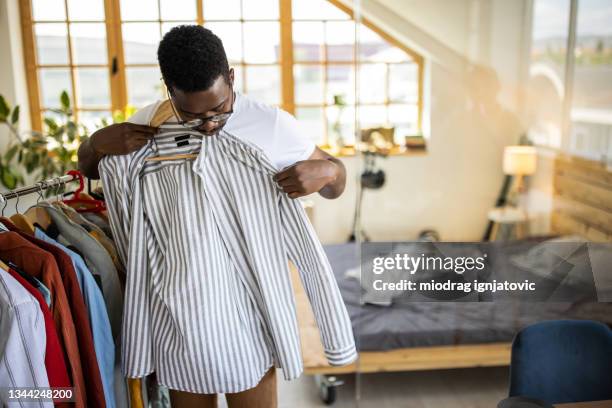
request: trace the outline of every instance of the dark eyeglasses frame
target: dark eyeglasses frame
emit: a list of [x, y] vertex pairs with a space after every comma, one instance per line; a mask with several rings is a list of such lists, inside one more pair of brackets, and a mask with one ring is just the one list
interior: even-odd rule
[[174, 104], [170, 93], [168, 87], [166, 87], [167, 96], [172, 108], [173, 112], [176, 117], [179, 124], [186, 128], [191, 129], [196, 129], [202, 126], [209, 121], [215, 123], [222, 122], [230, 118], [233, 113], [233, 107], [235, 96], [232, 86], [230, 84], [230, 88], [232, 97], [232, 107], [230, 111], [214, 115], [204, 118], [198, 118], [186, 121], [182, 120], [178, 113]]

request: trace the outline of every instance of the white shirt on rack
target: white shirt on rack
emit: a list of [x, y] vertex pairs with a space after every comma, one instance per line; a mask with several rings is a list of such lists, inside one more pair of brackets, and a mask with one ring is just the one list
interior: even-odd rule
[[[46, 335], [44, 318], [38, 302], [20, 283], [7, 272], [0, 268], [0, 401], [2, 406], [22, 406], [18, 399], [9, 399], [8, 391], [5, 387], [13, 388], [30, 387], [50, 387], [45, 366]], [[25, 406], [53, 407], [53, 401], [33, 400], [33, 402], [23, 402]]]

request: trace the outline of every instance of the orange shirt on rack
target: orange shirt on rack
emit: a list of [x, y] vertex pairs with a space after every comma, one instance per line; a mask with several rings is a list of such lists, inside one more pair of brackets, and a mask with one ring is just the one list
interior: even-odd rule
[[15, 232], [5, 232], [0, 234], [0, 258], [14, 263], [24, 271], [42, 281], [51, 293], [51, 310], [58, 333], [60, 342], [66, 353], [66, 361], [74, 387], [74, 398], [76, 408], [83, 408], [87, 407], [86, 391], [76, 333], [71, 311], [58, 267], [53, 255], [31, 243]]

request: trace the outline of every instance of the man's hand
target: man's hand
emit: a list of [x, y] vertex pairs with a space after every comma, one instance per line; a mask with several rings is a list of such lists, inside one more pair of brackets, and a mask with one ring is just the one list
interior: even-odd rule
[[144, 125], [139, 125], [127, 122], [114, 124], [104, 128], [104, 132], [96, 132], [91, 137], [91, 147], [98, 155], [122, 155], [130, 153], [139, 149], [146, 144], [151, 137], [157, 132], [157, 128]]
[[139, 149], [146, 144], [151, 137], [158, 131], [153, 127], [125, 122], [118, 124], [114, 124], [98, 130], [92, 134], [90, 138], [81, 144], [78, 151], [79, 169], [87, 178], [98, 179], [99, 176], [97, 167], [100, 161], [105, 155], [121, 155], [130, 153]]
[[273, 178], [282, 188], [285, 193], [291, 198], [296, 198], [319, 192], [323, 197], [331, 199], [336, 198], [343, 192], [345, 184], [345, 169], [342, 162], [321, 150], [317, 147], [311, 156], [308, 160], [300, 161], [285, 169], [276, 174]]

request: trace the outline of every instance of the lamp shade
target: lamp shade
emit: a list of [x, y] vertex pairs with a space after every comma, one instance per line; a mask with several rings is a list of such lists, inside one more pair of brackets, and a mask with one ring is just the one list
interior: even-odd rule
[[513, 175], [531, 175], [535, 173], [536, 167], [536, 149], [531, 146], [508, 146], [504, 148], [503, 167], [504, 174]]

